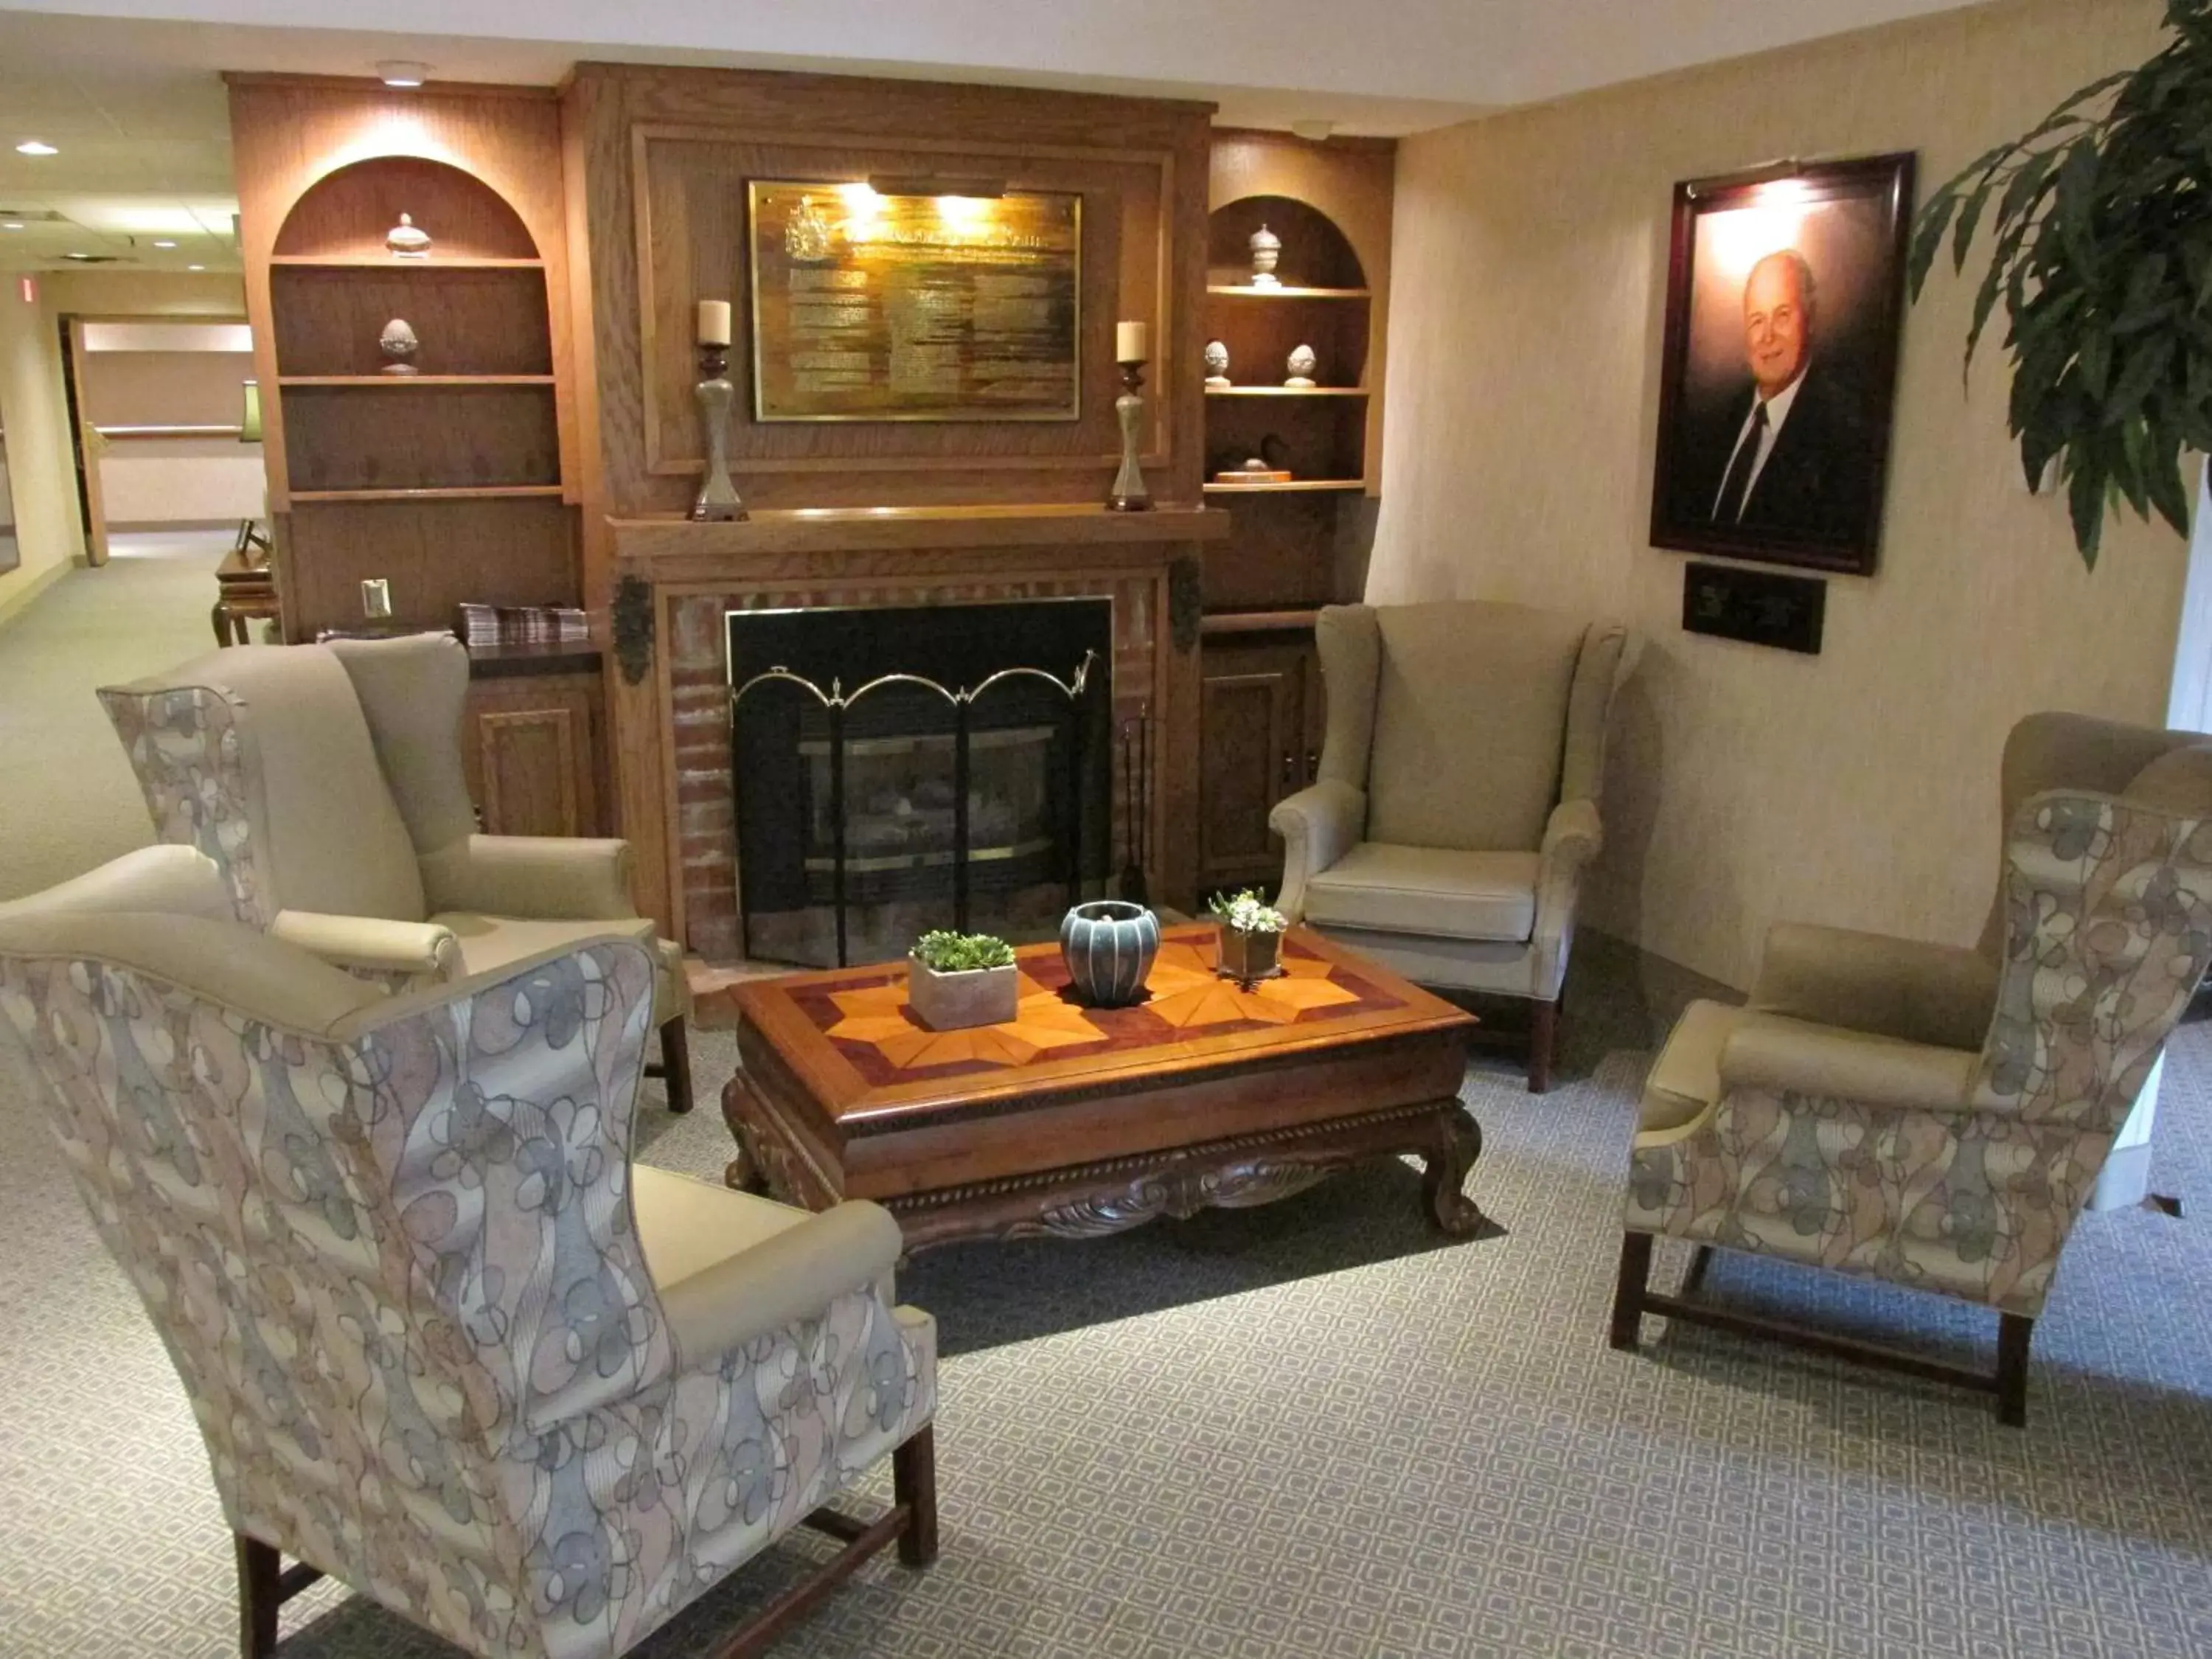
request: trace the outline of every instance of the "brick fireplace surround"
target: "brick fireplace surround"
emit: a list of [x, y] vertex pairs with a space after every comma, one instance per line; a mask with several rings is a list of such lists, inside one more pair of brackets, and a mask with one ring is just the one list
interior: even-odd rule
[[[1188, 907], [1195, 895], [1188, 837], [1167, 828], [1191, 822], [1196, 802], [1198, 561], [1201, 544], [1226, 535], [1227, 515], [1195, 507], [1114, 514], [1091, 506], [766, 512], [742, 523], [714, 525], [660, 520], [615, 521], [617, 691], [612, 745], [627, 836], [640, 848], [645, 898], [666, 929], [710, 964], [739, 957], [734, 802], [743, 781], [732, 777], [724, 616], [730, 610], [805, 605], [913, 605], [1101, 596], [1112, 603], [1114, 725], [1150, 715], [1151, 893], [1156, 899]], [[1123, 780], [1115, 766], [1112, 869], [1125, 860]]]

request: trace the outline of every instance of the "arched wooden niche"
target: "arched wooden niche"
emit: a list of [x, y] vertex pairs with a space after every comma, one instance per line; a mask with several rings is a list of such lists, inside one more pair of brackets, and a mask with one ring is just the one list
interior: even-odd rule
[[1249, 284], [1253, 270], [1249, 239], [1264, 223], [1283, 243], [1277, 275], [1283, 286], [1363, 290], [1367, 285], [1364, 270], [1347, 237], [1326, 214], [1302, 201], [1285, 196], [1256, 195], [1230, 202], [1211, 214], [1209, 221], [1208, 283], [1212, 287]]
[[276, 258], [337, 258], [384, 255], [386, 234], [404, 212], [432, 238], [429, 259], [536, 259], [541, 253], [520, 216], [495, 190], [461, 167], [422, 157], [390, 156], [365, 159], [332, 171], [303, 192], [284, 220], [274, 246]]

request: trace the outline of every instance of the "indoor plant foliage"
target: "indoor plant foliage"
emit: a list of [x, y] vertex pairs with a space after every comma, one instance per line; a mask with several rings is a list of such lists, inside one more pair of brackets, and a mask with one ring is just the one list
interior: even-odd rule
[[1954, 267], [1960, 270], [1977, 234], [1986, 228], [1993, 253], [1976, 297], [1966, 350], [1970, 363], [1985, 325], [2001, 301], [2008, 321], [2004, 343], [2014, 365], [2008, 420], [2031, 489], [2057, 458], [2079, 550], [2094, 567], [2107, 505], [2124, 501], [2146, 519], [2153, 508], [2185, 536], [2189, 506], [2179, 461], [2182, 448], [2212, 449], [2212, 192], [2204, 188], [2212, 156], [2212, 0], [2167, 0], [2165, 22], [2174, 38], [2145, 64], [2081, 88], [2025, 137], [1990, 150], [1931, 195], [1915, 222], [1908, 276], [1916, 299], [1948, 232]]
[[936, 930], [920, 936], [911, 948], [911, 957], [935, 972], [947, 974], [1012, 966], [1015, 960], [1012, 947], [1004, 940], [988, 934], [964, 934], [948, 930]]
[[1219, 923], [1219, 972], [1246, 981], [1267, 976], [1277, 971], [1277, 956], [1281, 935], [1289, 924], [1281, 912], [1266, 904], [1263, 895], [1255, 889], [1232, 894], [1216, 894], [1208, 901], [1208, 909]]
[[934, 1030], [1007, 1023], [1015, 1018], [1018, 993], [1018, 972], [1012, 946], [996, 936], [936, 930], [919, 937], [909, 951], [914, 965], [908, 981], [908, 1004], [916, 1016]]

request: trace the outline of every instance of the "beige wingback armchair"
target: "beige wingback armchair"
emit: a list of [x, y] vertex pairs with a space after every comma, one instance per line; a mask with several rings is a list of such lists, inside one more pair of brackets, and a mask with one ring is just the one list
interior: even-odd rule
[[[273, 1652], [279, 1601], [325, 1573], [477, 1656], [598, 1659], [623, 1652], [794, 1525], [811, 1523], [850, 1544], [816, 1578], [838, 1577], [894, 1538], [911, 1565], [933, 1555], [934, 1325], [889, 1296], [901, 1232], [878, 1206], [848, 1202], [816, 1215], [630, 1162], [656, 964], [630, 937], [602, 936], [468, 977], [392, 995], [230, 915], [234, 896], [210, 859], [163, 844], [0, 912], [0, 1006], [46, 1079], [52, 1130], [105, 1243], [136, 1287], [191, 1399], [238, 1556], [245, 1659]], [[819, 1507], [888, 1454], [894, 1459], [894, 1508], [871, 1525]], [[763, 1639], [825, 1587], [813, 1580], [759, 1615], [740, 1639]]]
[[1288, 916], [1379, 957], [1419, 983], [1528, 998], [1533, 1005], [1528, 1088], [1547, 1089], [1582, 874], [1602, 843], [1599, 805], [1611, 702], [1635, 659], [1635, 643], [1620, 626], [1516, 605], [1455, 601], [1390, 607], [1332, 606], [1321, 611], [1316, 635], [1327, 691], [1328, 722], [1316, 782], [1275, 806], [1269, 822], [1286, 843], [1279, 907]]
[[2005, 750], [2001, 787], [2005, 824], [2000, 887], [1980, 947], [1968, 950], [1799, 924], [1773, 929], [1747, 1008], [1693, 1002], [1675, 1027], [1648, 1079], [1633, 1148], [1612, 1346], [1633, 1349], [1645, 1311], [1783, 1337], [1846, 1357], [1899, 1364], [1896, 1352], [1713, 1306], [1694, 1297], [1709, 1252], [1700, 1249], [1682, 1296], [1662, 1296], [1647, 1288], [1654, 1236], [1775, 1255], [1987, 1304], [2002, 1315], [1994, 1375], [1913, 1358], [1905, 1369], [1996, 1393], [2002, 1420], [2024, 1423], [2029, 1343], [2067, 1237], [2154, 1061], [2212, 958], [2212, 748], [2200, 736], [2047, 714], [2017, 725]]
[[630, 849], [623, 841], [477, 835], [459, 745], [470, 669], [465, 652], [451, 635], [427, 634], [383, 640], [225, 649], [100, 696], [127, 750], [161, 841], [192, 846], [216, 860], [233, 897], [234, 915], [357, 975], [399, 989], [483, 972], [580, 939], [623, 933], [655, 951], [655, 1012], [671, 1109], [691, 1107], [685, 1020], [691, 1008], [680, 947], [656, 939], [630, 896]]

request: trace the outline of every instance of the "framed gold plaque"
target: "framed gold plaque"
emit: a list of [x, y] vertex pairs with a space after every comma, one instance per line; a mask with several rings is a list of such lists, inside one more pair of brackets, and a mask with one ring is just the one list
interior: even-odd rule
[[866, 184], [751, 182], [747, 185], [755, 417], [759, 422], [945, 421], [1073, 421], [1079, 414], [1080, 196], [1073, 193], [1010, 193], [999, 198], [882, 194]]

